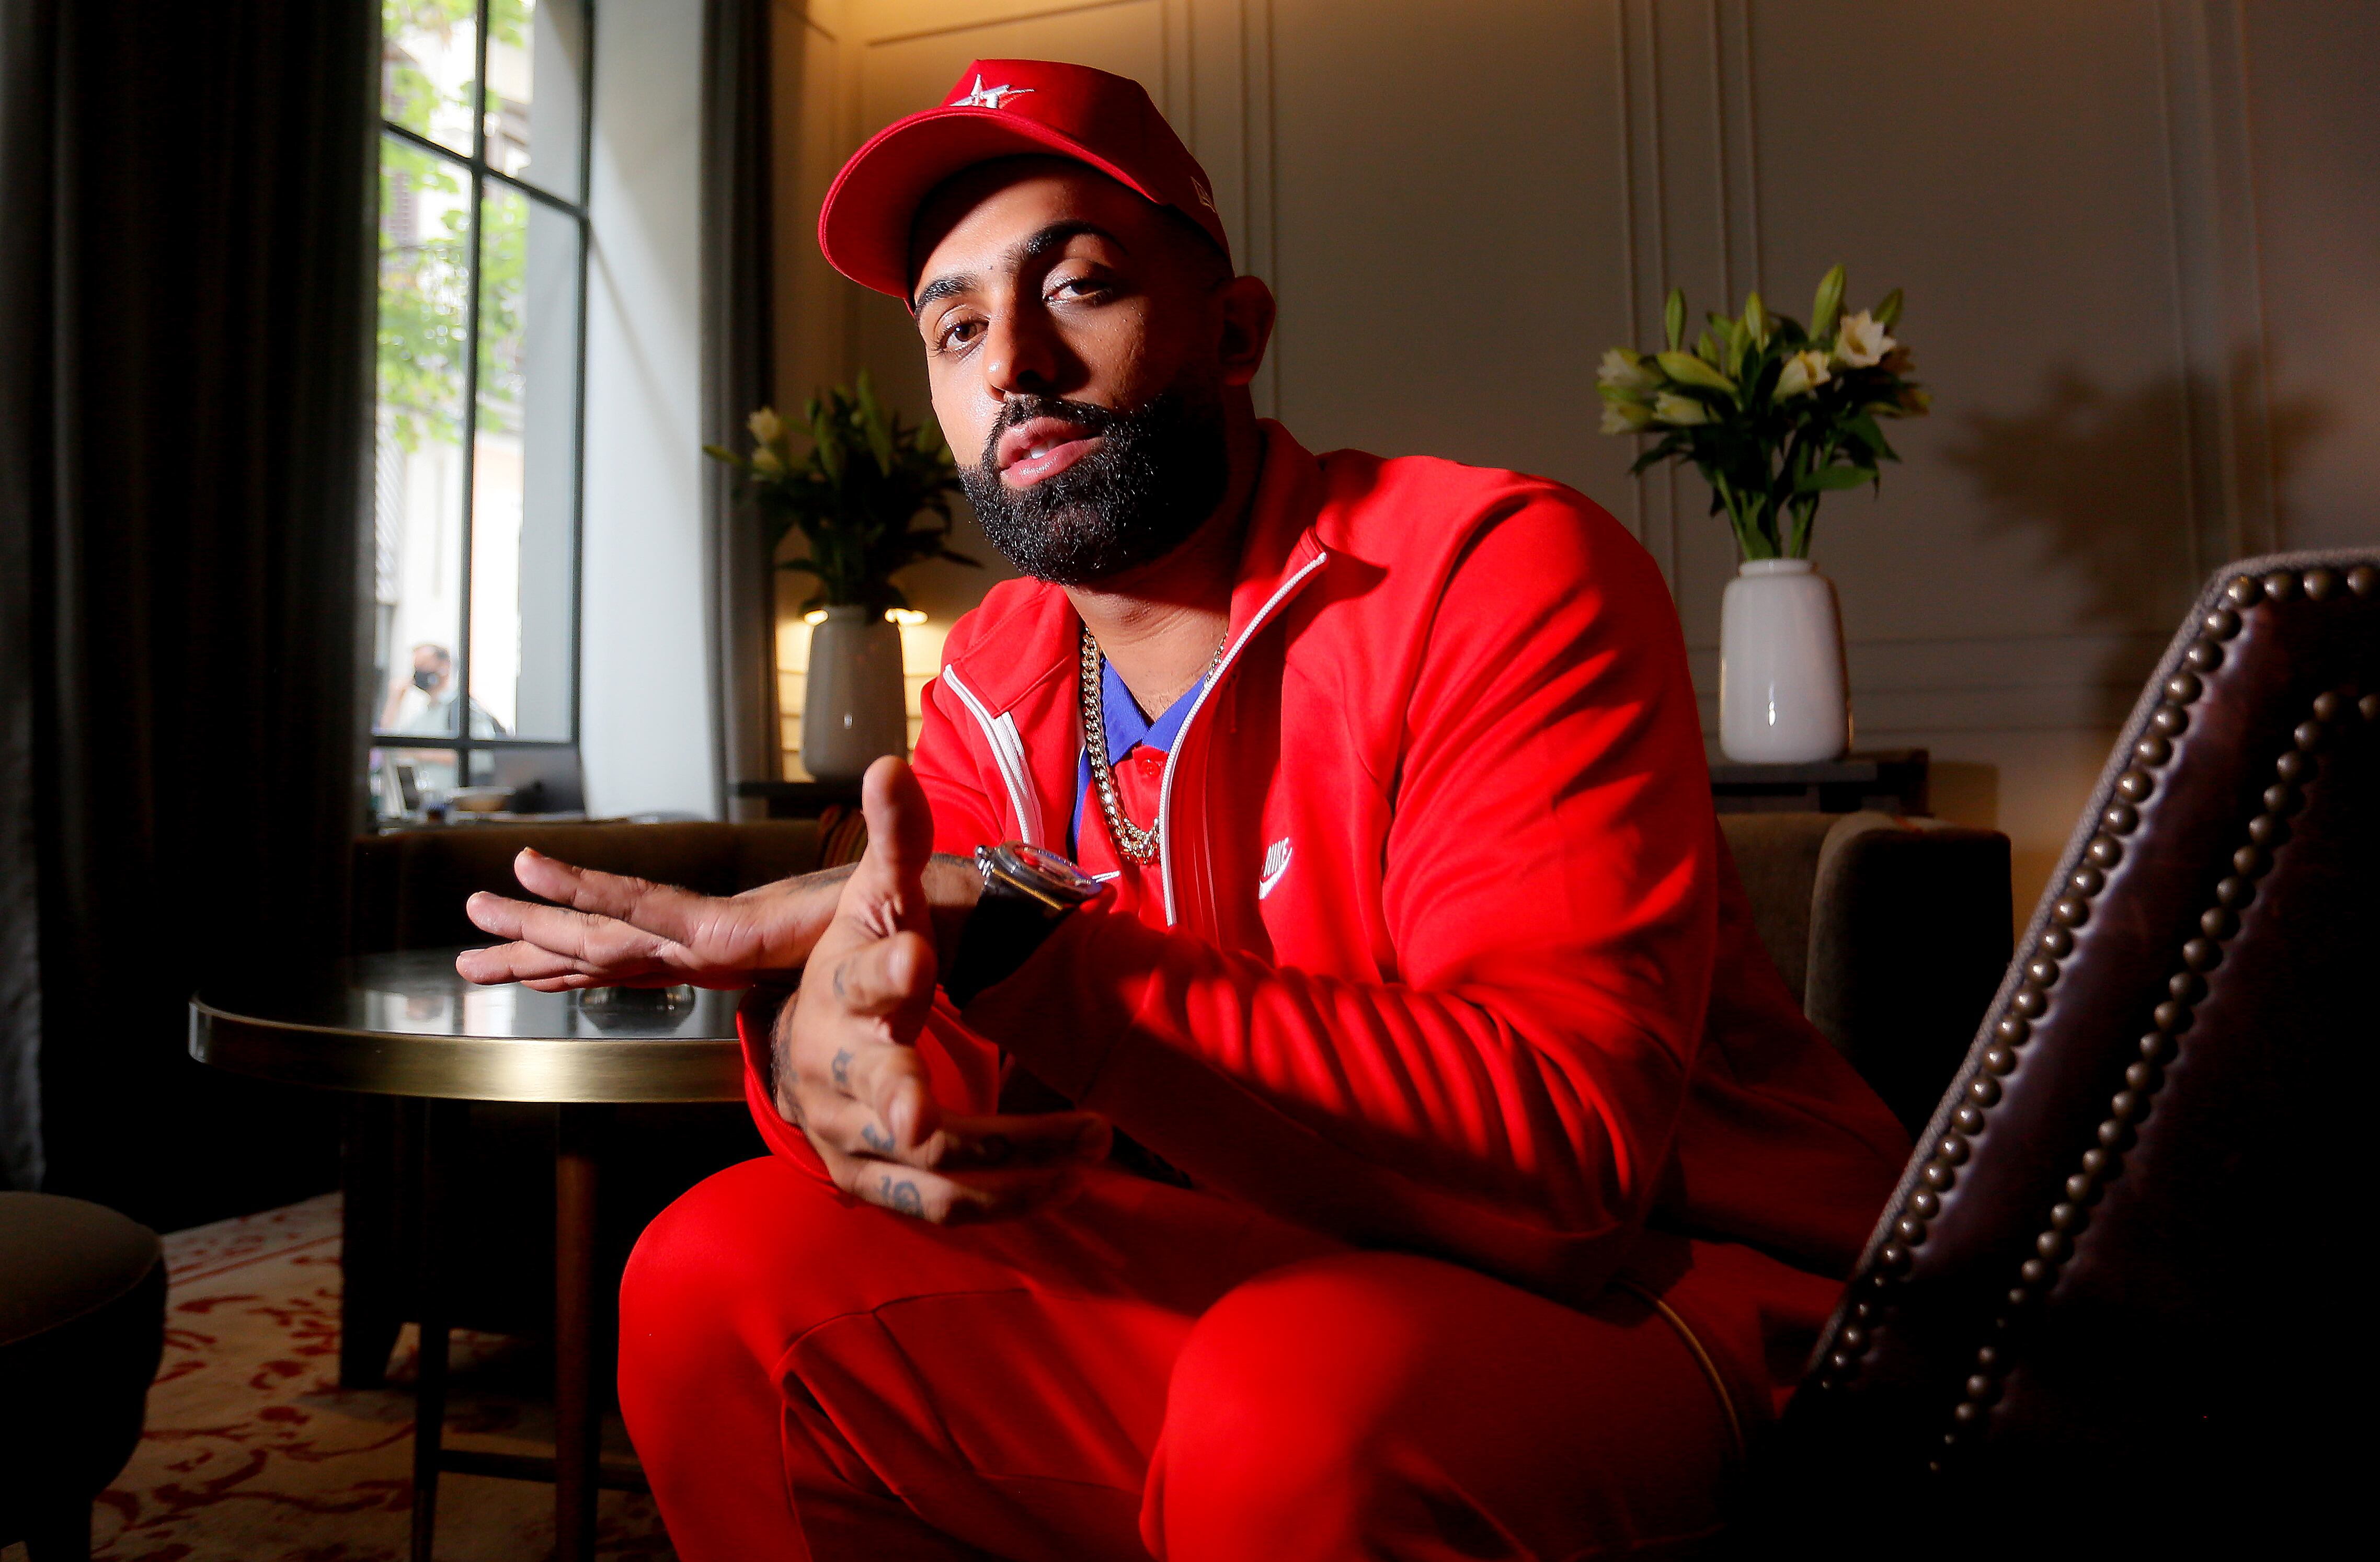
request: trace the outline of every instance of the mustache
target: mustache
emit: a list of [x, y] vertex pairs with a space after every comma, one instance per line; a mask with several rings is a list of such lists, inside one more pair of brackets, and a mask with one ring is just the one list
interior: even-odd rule
[[1033, 419], [1046, 418], [1072, 424], [1091, 435], [1108, 433], [1124, 420], [1124, 415], [1112, 409], [1051, 396], [1026, 395], [1010, 398], [987, 434], [980, 463], [985, 472], [998, 472], [997, 451], [1002, 437], [1009, 430]]

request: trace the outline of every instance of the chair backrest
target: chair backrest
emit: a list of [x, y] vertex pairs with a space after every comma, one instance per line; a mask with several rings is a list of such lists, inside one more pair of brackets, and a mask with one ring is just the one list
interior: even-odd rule
[[1720, 815], [1722, 829], [1747, 895], [1758, 937], [1805, 1013], [1913, 1132], [1923, 1127], [1966, 1049], [2010, 955], [2010, 842], [1999, 832], [1872, 812], [1835, 815], [1794, 811]]
[[1760, 1504], [1770, 1521], [1896, 1544], [1999, 1536], [2055, 1551], [2084, 1532], [2223, 1544], [2276, 1537], [2343, 1509], [2362, 1445], [2336, 1424], [2360, 1416], [2370, 1372], [2361, 1282], [2351, 1280], [2375, 1040], [2368, 968], [2380, 955], [2380, 551], [2248, 560], [2211, 582], [2142, 696], [1968, 1056], [1927, 1130], [1771, 1447]]

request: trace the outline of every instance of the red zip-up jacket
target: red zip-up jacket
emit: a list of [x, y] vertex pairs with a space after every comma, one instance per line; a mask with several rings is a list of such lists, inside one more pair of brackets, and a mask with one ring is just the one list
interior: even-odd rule
[[[991, 1109], [1002, 1049], [1085, 1108], [1099, 1111], [1203, 1186], [1363, 1246], [1428, 1252], [1571, 1302], [1621, 1280], [1682, 1314], [1758, 1414], [1785, 1394], [1898, 1173], [1908, 1145], [1895, 1120], [1800, 1012], [1757, 940], [1717, 826], [1682, 636], [1666, 586], [1645, 551], [1599, 506], [1554, 481], [1434, 459], [1310, 454], [1269, 422], [1222, 660], [1166, 761], [1157, 893], [1074, 914], [1021, 970], [954, 1015], [944, 999], [922, 1041], [941, 1096], [954, 1110]], [[1018, 838], [1066, 851], [1080, 759], [1078, 616], [1058, 587], [1011, 580], [953, 628], [915, 757], [944, 852]], [[800, 1134], [777, 1120], [756, 1072], [753, 1109], [779, 1148], [818, 1168]]]

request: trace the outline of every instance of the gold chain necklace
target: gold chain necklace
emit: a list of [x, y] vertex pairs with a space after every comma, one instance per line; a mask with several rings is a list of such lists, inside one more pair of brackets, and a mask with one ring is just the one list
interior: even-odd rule
[[[1093, 781], [1113, 842], [1123, 858], [1144, 865], [1156, 860], [1160, 853], [1161, 818], [1144, 830], [1124, 816], [1110, 760], [1104, 725], [1103, 656], [1091, 631], [1086, 624], [1081, 631], [1080, 714]], [[1193, 688], [1211, 678], [1219, 668], [1230, 637], [1227, 632]]]

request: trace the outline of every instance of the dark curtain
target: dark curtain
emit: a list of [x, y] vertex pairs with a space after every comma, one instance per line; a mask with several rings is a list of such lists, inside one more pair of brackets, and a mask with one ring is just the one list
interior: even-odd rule
[[[704, 442], [744, 448], [746, 418], [773, 396], [771, 222], [770, 0], [710, 0], [706, 7], [703, 282]], [[736, 781], [776, 780], [781, 753], [774, 672], [774, 575], [762, 551], [758, 519], [734, 498], [726, 470], [713, 463], [708, 475], [712, 684], [721, 702], [719, 772], [732, 805]]]
[[[169, 6], [132, 0], [0, 0], [0, 1143], [10, 1179], [103, 1201], [164, 1229], [270, 1205], [335, 1183], [335, 1100], [217, 1074], [187, 1058], [187, 998], [214, 974], [329, 959], [343, 941], [348, 844], [363, 818], [364, 621], [359, 508], [368, 487], [377, 15], [367, 0], [232, 0]], [[38, 1137], [28, 1067], [38, 1057]]]

